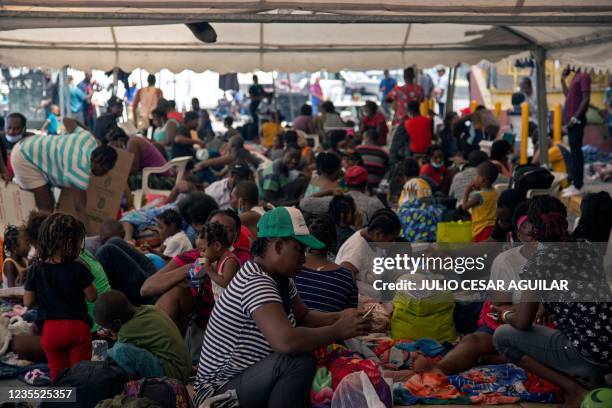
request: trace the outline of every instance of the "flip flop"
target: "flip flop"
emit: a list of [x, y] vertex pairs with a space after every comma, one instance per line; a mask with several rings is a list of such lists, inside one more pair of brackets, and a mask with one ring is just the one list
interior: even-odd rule
[[46, 373], [39, 369], [34, 369], [29, 371], [24, 375], [22, 380], [27, 384], [34, 386], [40, 387], [45, 386], [49, 386], [51, 383], [50, 377]]

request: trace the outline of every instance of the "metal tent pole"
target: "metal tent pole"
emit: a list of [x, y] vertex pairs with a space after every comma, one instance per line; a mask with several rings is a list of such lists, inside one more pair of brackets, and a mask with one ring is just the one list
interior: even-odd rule
[[548, 145], [547, 141], [548, 131], [547, 116], [548, 112], [546, 96], [546, 81], [545, 68], [546, 50], [539, 46], [534, 49], [533, 53], [535, 58], [536, 72], [536, 89], [538, 113], [537, 117], [538, 123], [538, 138], [540, 149], [541, 164], [548, 165], [548, 159], [547, 155]]

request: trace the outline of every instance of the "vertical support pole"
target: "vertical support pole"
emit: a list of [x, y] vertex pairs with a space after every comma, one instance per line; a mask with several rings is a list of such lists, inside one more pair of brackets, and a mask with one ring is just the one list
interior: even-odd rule
[[501, 114], [501, 102], [497, 101], [496, 103], [495, 101], [495, 115], [498, 120], [500, 120]]
[[527, 153], [529, 125], [529, 105], [526, 101], [521, 104], [521, 133], [520, 156], [520, 164], [527, 164]]
[[65, 82], [65, 77], [64, 73], [66, 68], [61, 68], [58, 74], [58, 91], [59, 101], [60, 115], [62, 118], [67, 117], [66, 105], [67, 107], [69, 102], [65, 100], [67, 93], [65, 87], [66, 87]]
[[456, 86], [456, 81], [458, 68], [460, 67], [460, 64], [456, 64], [452, 69], [452, 77], [450, 86], [449, 91], [447, 95], [446, 107], [445, 108], [446, 112], [453, 111], [454, 111], [454, 98]]
[[119, 69], [116, 65], [113, 69], [113, 89], [112, 94], [113, 96], [117, 96], [118, 84], [118, 71]]
[[537, 47], [534, 52], [536, 71], [536, 90], [537, 102], [538, 138], [540, 150], [541, 163], [544, 165], [548, 165], [548, 159], [547, 155], [548, 147], [547, 139], [548, 133], [548, 124], [547, 120], [548, 110], [546, 96], [546, 63], [546, 50], [541, 47]]
[[558, 144], [561, 140], [562, 128], [562, 122], [561, 105], [558, 103], [554, 105], [554, 121], [553, 136], [554, 144]]
[[477, 100], [471, 100], [470, 107], [471, 112], [475, 112], [476, 108], [477, 108], [478, 104]]

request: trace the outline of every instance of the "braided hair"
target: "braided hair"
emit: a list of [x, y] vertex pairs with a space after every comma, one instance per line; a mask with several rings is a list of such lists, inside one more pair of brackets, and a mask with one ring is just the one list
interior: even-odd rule
[[560, 200], [554, 197], [546, 195], [534, 198], [530, 203], [527, 213], [528, 219], [532, 224], [534, 228], [534, 233], [535, 239], [539, 242], [565, 242], [569, 240], [567, 217], [567, 212], [566, 208]]
[[240, 236], [242, 224], [240, 218], [237, 213], [237, 212], [231, 209], [222, 209], [224, 210], [219, 209], [219, 210], [212, 211], [208, 217], [207, 222], [210, 222], [211, 219], [217, 215], [221, 215], [226, 216], [230, 218], [234, 221], [235, 225], [236, 236], [236, 240], [238, 240]]
[[334, 220], [329, 214], [321, 214], [319, 215], [314, 215], [307, 218], [306, 223], [311, 234], [326, 246], [322, 249], [326, 252], [335, 250], [337, 242], [337, 238]]
[[4, 232], [4, 252], [6, 256], [9, 256], [11, 252], [15, 251], [18, 245], [18, 240], [20, 231], [18, 227], [14, 225], [8, 225]]
[[44, 261], [49, 260], [56, 256], [60, 258], [61, 262], [66, 262], [75, 260], [80, 254], [83, 241], [85, 237], [85, 229], [83, 223], [71, 215], [64, 213], [58, 212], [50, 215], [41, 224], [38, 236], [38, 247], [40, 260]]
[[39, 249], [39, 233], [42, 223], [49, 217], [50, 213], [42, 211], [32, 211], [29, 215], [25, 225], [25, 232], [29, 242], [38, 252]]
[[340, 224], [343, 218], [343, 215], [353, 213], [353, 215], [356, 211], [356, 207], [354, 199], [349, 195], [338, 195], [334, 196], [330, 202], [328, 209], [329, 214], [335, 222], [336, 224]]
[[209, 246], [215, 242], [220, 242], [223, 247], [227, 248], [231, 246], [230, 240], [226, 231], [223, 225], [219, 223], [215, 222], [207, 222], [202, 229], [200, 235], [200, 239], [205, 239]]

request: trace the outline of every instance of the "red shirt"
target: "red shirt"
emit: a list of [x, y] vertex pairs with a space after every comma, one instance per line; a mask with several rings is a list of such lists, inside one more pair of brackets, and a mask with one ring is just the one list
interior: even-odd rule
[[424, 93], [422, 87], [417, 84], [408, 84], [401, 86], [397, 86], [386, 96], [396, 102], [396, 108], [392, 124], [394, 125], [400, 124], [405, 119], [406, 113], [406, 108], [408, 103], [414, 101], [422, 101], [424, 98]]
[[178, 121], [178, 122], [182, 124], [184, 121], [184, 115], [180, 112], [176, 111], [172, 111], [167, 113], [167, 119], [174, 119]]
[[435, 182], [439, 186], [446, 172], [446, 167], [443, 165], [437, 169], [433, 167], [429, 162], [421, 167], [420, 172], [420, 176], [425, 176], [429, 178]]
[[431, 117], [421, 116], [407, 119], [404, 124], [410, 138], [410, 149], [413, 153], [424, 154], [429, 146], [431, 145], [432, 139], [432, 121]]
[[388, 132], [388, 129], [385, 116], [380, 112], [376, 112], [374, 117], [364, 116], [361, 121], [362, 131], [370, 129], [378, 130], [380, 125], [382, 131], [378, 134], [377, 145], [385, 145]]
[[[591, 78], [589, 74], [582, 72], [578, 72], [573, 77], [569, 86], [563, 110], [563, 121], [566, 125], [572, 117], [577, 115], [583, 97], [583, 93], [588, 92], [590, 93], [591, 87]], [[584, 118], [580, 119], [584, 121]]]

